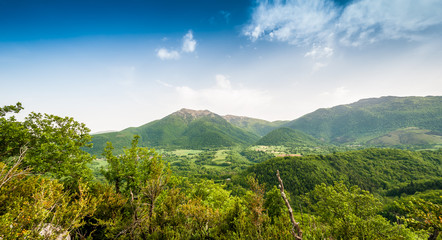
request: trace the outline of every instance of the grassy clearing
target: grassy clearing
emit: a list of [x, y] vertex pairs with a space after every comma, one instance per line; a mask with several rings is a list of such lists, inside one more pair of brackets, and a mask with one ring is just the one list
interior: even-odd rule
[[178, 149], [171, 152], [171, 153], [176, 155], [178, 156], [182, 156], [197, 155], [202, 152], [204, 151], [200, 150], [186, 149], [185, 149]]
[[225, 160], [228, 155], [229, 150], [218, 150], [216, 153], [214, 158], [213, 161], [218, 162], [224, 162]]

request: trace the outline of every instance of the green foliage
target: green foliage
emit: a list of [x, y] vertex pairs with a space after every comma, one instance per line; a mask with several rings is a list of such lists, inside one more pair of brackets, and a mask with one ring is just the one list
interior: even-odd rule
[[[102, 170], [105, 177], [110, 183], [115, 184], [116, 193], [123, 193], [128, 196], [132, 194], [137, 195], [146, 189], [146, 187], [153, 188], [163, 186], [167, 183], [170, 173], [169, 168], [165, 166], [159, 154], [154, 149], [150, 149], [143, 147], [138, 147], [139, 136], [135, 135], [133, 139], [131, 148], [124, 149], [124, 154], [116, 156], [113, 155], [113, 148], [111, 143], [108, 144], [104, 151], [103, 155], [108, 162], [107, 168]], [[160, 191], [160, 189], [149, 189], [152, 191]], [[154, 180], [158, 182], [150, 182]], [[160, 184], [157, 186], [153, 185]]]
[[23, 167], [28, 167], [32, 169], [32, 173], [39, 174], [44, 174], [58, 179], [66, 185], [75, 188], [78, 181], [82, 178], [91, 178], [91, 171], [86, 165], [92, 161], [92, 157], [81, 149], [90, 146], [89, 143], [91, 139], [88, 128], [84, 124], [76, 122], [73, 118], [67, 117], [60, 117], [52, 115], [36, 113], [33, 112], [26, 117], [25, 121], [21, 122], [17, 121], [14, 116], [5, 119], [6, 112], [11, 112], [18, 113], [22, 108], [20, 102], [15, 106], [7, 106], [1, 109], [2, 115], [0, 119], [0, 161], [7, 161], [12, 157], [20, 155], [19, 150], [26, 146], [27, 151], [22, 163]]
[[398, 185], [398, 186], [392, 188], [387, 192], [386, 193], [387, 196], [399, 196], [403, 194], [411, 195], [416, 193], [417, 192], [423, 192], [427, 190], [436, 189], [442, 189], [442, 178], [437, 178], [435, 179], [424, 179], [417, 181], [412, 181], [408, 183]]
[[20, 102], [15, 105], [0, 107], [0, 161], [4, 161], [13, 156], [17, 156], [20, 150], [29, 140], [29, 134], [27, 129], [22, 122], [17, 121], [13, 115], [6, 119], [6, 114], [11, 113], [19, 113], [23, 108]]
[[240, 154], [252, 162], [259, 163], [272, 158], [275, 156], [272, 154], [267, 153], [264, 151], [259, 151], [248, 149], [246, 149], [242, 151], [241, 150]]
[[[436, 240], [440, 234], [442, 230], [442, 205], [435, 203], [411, 196], [401, 200], [400, 202], [395, 202], [397, 211], [399, 210], [398, 218], [403, 221], [408, 225], [417, 230], [425, 230], [429, 235], [429, 240]], [[442, 196], [439, 196], [441, 202], [442, 200]]]
[[356, 186], [349, 188], [340, 181], [331, 186], [324, 184], [317, 185], [313, 191], [306, 195], [305, 200], [307, 209], [318, 217], [311, 219], [314, 227], [310, 227], [306, 233], [306, 238], [358, 239], [417, 239], [413, 233], [402, 226], [392, 225], [384, 218], [377, 214], [381, 207], [381, 202], [368, 192], [360, 189]]
[[[275, 221], [278, 217], [283, 216], [286, 211], [287, 213], [287, 210], [283, 199], [282, 199], [280, 190], [275, 186], [273, 186], [272, 189], [267, 192], [265, 198], [264, 207], [268, 214], [268, 215], [272, 220], [272, 222], [276, 222]], [[290, 201], [290, 197], [288, 193], [286, 193], [286, 195], [289, 201]]]
[[63, 185], [57, 181], [38, 176], [28, 176], [18, 169], [6, 169], [4, 164], [0, 162], [0, 180], [7, 174], [10, 176], [9, 181], [3, 183], [0, 188], [0, 238], [5, 239], [43, 239], [54, 238], [61, 235], [65, 236], [71, 232], [76, 230], [85, 224], [85, 217], [92, 216], [101, 200], [92, 196], [89, 192], [89, 187], [87, 183], [79, 182], [75, 193], [64, 192]]
[[36, 113], [31, 113], [26, 119], [23, 125], [28, 129], [29, 137], [29, 150], [24, 161], [24, 166], [31, 167], [33, 172], [42, 174], [46, 173], [59, 179], [69, 185], [74, 185], [80, 178], [91, 177], [90, 169], [85, 164], [92, 162], [92, 157], [80, 148], [87, 147], [91, 139], [88, 128], [84, 124], [74, 121], [73, 118], [65, 117], [64, 118], [52, 115]]

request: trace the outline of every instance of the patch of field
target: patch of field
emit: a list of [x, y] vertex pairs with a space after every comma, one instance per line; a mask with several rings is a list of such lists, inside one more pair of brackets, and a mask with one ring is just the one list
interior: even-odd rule
[[220, 162], [224, 162], [226, 158], [228, 155], [229, 150], [218, 150], [216, 153], [214, 158], [213, 161], [217, 162], [222, 161]]
[[263, 146], [260, 145], [256, 146], [251, 146], [249, 149], [256, 151], [261, 151], [272, 154], [276, 156], [281, 155], [293, 154], [295, 153], [291, 153], [290, 149], [284, 146]]
[[179, 149], [175, 150], [169, 153], [174, 154], [181, 157], [182, 156], [197, 155], [202, 152], [204, 151], [202, 150], [185, 149]]
[[221, 170], [225, 167], [222, 166], [212, 165], [203, 165], [201, 166], [207, 169], [212, 169]]

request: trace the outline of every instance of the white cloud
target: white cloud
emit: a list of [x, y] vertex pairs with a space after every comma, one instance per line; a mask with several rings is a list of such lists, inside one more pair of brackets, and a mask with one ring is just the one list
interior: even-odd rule
[[324, 44], [328, 45], [334, 42], [339, 42], [340, 44], [357, 46], [387, 39], [415, 39], [419, 32], [428, 29], [429, 27], [442, 24], [442, 1], [438, 0], [359, 0], [341, 8], [335, 5], [332, 0], [289, 0], [285, 1], [277, 0], [273, 1], [259, 0], [258, 6], [254, 10], [251, 22], [244, 30], [244, 34], [253, 40], [262, 39], [282, 41], [297, 45]]
[[308, 57], [310, 57], [314, 59], [328, 58], [332, 56], [334, 50], [330, 47], [313, 46], [313, 47], [310, 52], [308, 52], [303, 56]]
[[180, 53], [178, 52], [173, 50], [169, 50], [165, 48], [159, 48], [161, 49], [157, 50], [157, 56], [162, 60], [176, 60], [180, 58]]
[[187, 34], [183, 37], [183, 40], [182, 51], [188, 53], [194, 52], [196, 48], [197, 42], [193, 37], [193, 34], [191, 30], [189, 30]]
[[221, 89], [231, 89], [231, 84], [229, 80], [227, 79], [229, 78], [223, 75], [219, 74], [217, 76], [216, 74], [216, 78], [217, 86]]
[[311, 50], [304, 55], [304, 57], [308, 57], [312, 59], [313, 63], [313, 65], [312, 70], [315, 72], [322, 68], [327, 66], [328, 64], [329, 58], [331, 58], [334, 52], [333, 48], [325, 46], [326, 47], [318, 46], [314, 45]]
[[362, 0], [354, 3], [345, 8], [337, 23], [337, 30], [342, 32], [341, 42], [348, 45], [358, 45], [371, 43], [386, 39], [412, 39], [416, 37], [417, 32], [424, 30], [431, 26], [437, 25], [442, 23], [442, 1], [438, 0]]
[[258, 109], [261, 107], [268, 107], [271, 101], [272, 97], [265, 92], [260, 90], [252, 89], [241, 87], [234, 87], [226, 76], [221, 74], [215, 75], [215, 85], [211, 87], [200, 89], [195, 89], [188, 86], [178, 86], [174, 87], [179, 99], [178, 101], [184, 106], [191, 108], [202, 109], [209, 109], [218, 113], [226, 112], [227, 113], [249, 111], [252, 109]]
[[[183, 37], [183, 43], [182, 41], [181, 51], [179, 52], [175, 50], [169, 50], [166, 48], [160, 48], [157, 52], [157, 57], [158, 57], [162, 60], [176, 60], [180, 58], [183, 53], [191, 53], [195, 51], [196, 49], [197, 41], [194, 39], [193, 34], [191, 30], [189, 30]], [[163, 41], [167, 40], [167, 38], [163, 38]]]
[[305, 44], [312, 41], [322, 41], [331, 37], [333, 33], [328, 27], [337, 15], [337, 10], [331, 1], [317, 0], [301, 0], [293, 1], [275, 1], [271, 3], [268, 1], [260, 1], [258, 6], [253, 13], [252, 22], [244, 29], [244, 34], [254, 40], [261, 38], [265, 38], [271, 40], [285, 41], [294, 44]]

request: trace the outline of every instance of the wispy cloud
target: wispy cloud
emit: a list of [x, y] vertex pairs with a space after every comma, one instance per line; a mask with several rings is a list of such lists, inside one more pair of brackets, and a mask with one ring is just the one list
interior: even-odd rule
[[285, 41], [294, 44], [305, 44], [311, 42], [325, 41], [333, 35], [333, 31], [328, 28], [335, 20], [338, 15], [337, 9], [331, 1], [318, 0], [266, 1], [259, 1], [258, 7], [254, 10], [251, 23], [244, 29], [244, 34], [249, 37], [254, 41], [260, 38], [271, 40]]
[[415, 39], [420, 31], [424, 30], [432, 26], [442, 24], [442, 1], [438, 0], [362, 0], [350, 5], [345, 8], [336, 24], [337, 30], [340, 34], [340, 42], [347, 45], [358, 45], [367, 44], [387, 39]]
[[[183, 37], [183, 43], [182, 41], [181, 51], [179, 52], [175, 50], [170, 50], [164, 47], [157, 50], [157, 57], [161, 59], [162, 60], [176, 60], [180, 58], [183, 53], [191, 53], [195, 51], [196, 50], [197, 42], [193, 37], [193, 33], [190, 29]], [[164, 38], [163, 37], [163, 42], [164, 40], [168, 38]]]
[[180, 102], [183, 106], [200, 109], [210, 109], [213, 111], [232, 113], [233, 112], [250, 111], [250, 109], [257, 109], [263, 106], [267, 106], [271, 102], [272, 98], [267, 92], [259, 90], [233, 85], [228, 76], [221, 74], [215, 75], [215, 83], [213, 86], [206, 88], [198, 89], [187, 86], [173, 86], [163, 82], [158, 82], [163, 86], [174, 89], [178, 98], [176, 102]]
[[183, 40], [182, 51], [188, 53], [194, 52], [196, 48], [197, 42], [193, 37], [193, 35], [192, 31], [189, 30], [187, 34], [183, 37]]
[[314, 64], [312, 69], [313, 71], [317, 71], [322, 68], [327, 66], [328, 64], [328, 59], [332, 56], [334, 52], [333, 48], [325, 46], [326, 47], [322, 46], [313, 45], [312, 49], [303, 56], [306, 57], [311, 58]]
[[157, 56], [162, 60], [176, 60], [180, 58], [180, 53], [176, 51], [172, 50], [169, 50], [165, 48], [159, 48], [161, 49], [157, 50]]
[[358, 46], [388, 39], [416, 39], [420, 32], [433, 26], [442, 24], [442, 1], [438, 0], [363, 0], [355, 1], [345, 6], [336, 6], [332, 0], [288, 0], [284, 1], [278, 0], [273, 1], [259, 0], [257, 7], [254, 9], [251, 22], [244, 29], [244, 34], [254, 41], [262, 39], [282, 41], [297, 45], [309, 45], [314, 44], [327, 45], [337, 42], [344, 46]]

